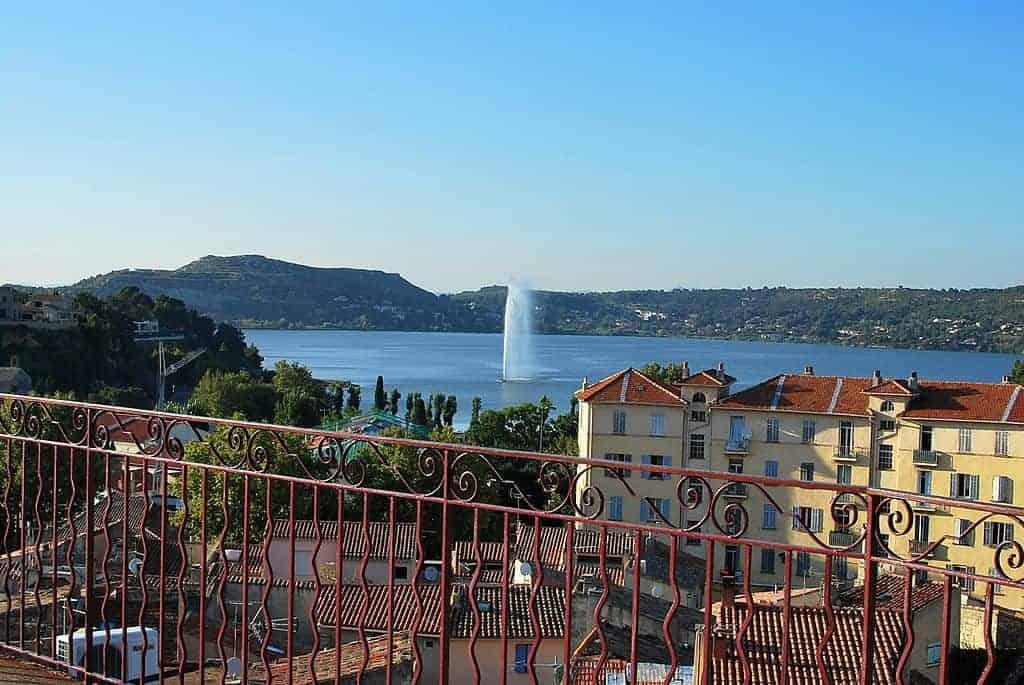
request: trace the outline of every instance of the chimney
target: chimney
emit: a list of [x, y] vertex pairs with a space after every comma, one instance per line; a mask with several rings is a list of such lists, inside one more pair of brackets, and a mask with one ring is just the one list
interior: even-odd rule
[[911, 391], [917, 391], [919, 387], [919, 383], [918, 374], [916, 371], [912, 371], [907, 381], [908, 386]]
[[588, 381], [588, 376], [585, 375], [582, 380], [581, 389], [582, 390], [586, 390], [588, 386], [589, 380]]
[[721, 381], [725, 379], [725, 366], [724, 362], [718, 362], [717, 373], [718, 377]]
[[732, 608], [735, 603], [735, 599], [737, 590], [736, 585], [736, 577], [734, 571], [728, 568], [723, 568], [720, 573], [721, 575], [721, 588], [722, 606], [726, 608]]
[[1002, 383], [1005, 384], [1010, 384], [1012, 381], [1012, 377], [1009, 375], [1004, 375], [1002, 378]]
[[883, 380], [882, 378], [881, 371], [876, 368], [873, 372], [871, 381], [872, 383], [872, 387], [877, 386], [881, 384]]
[[690, 376], [690, 369], [688, 361], [683, 361], [681, 371], [683, 378], [686, 378]]
[[809, 376], [813, 376], [814, 374], [814, 367], [811, 365], [805, 365], [804, 370], [804, 375]]

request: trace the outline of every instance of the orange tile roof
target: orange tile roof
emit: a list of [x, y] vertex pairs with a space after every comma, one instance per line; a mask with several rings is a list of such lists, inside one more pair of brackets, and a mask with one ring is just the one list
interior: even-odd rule
[[[904, 585], [904, 577], [893, 573], [881, 575], [877, 580], [875, 590], [876, 608], [902, 612], [905, 598]], [[910, 595], [911, 611], [915, 612], [936, 601], [941, 601], [943, 596], [943, 585], [937, 582], [929, 581], [912, 587]], [[837, 598], [837, 604], [849, 606], [863, 606], [864, 596], [864, 585], [859, 585], [842, 592]]]
[[577, 392], [577, 397], [582, 401], [596, 403], [623, 403], [630, 404], [685, 405], [686, 401], [673, 389], [631, 367], [630, 367], [601, 380], [590, 386]]
[[1024, 423], [1024, 386], [1011, 383], [992, 383], [937, 381], [920, 381], [919, 394], [910, 402], [908, 408], [901, 414], [903, 418], [920, 419]]
[[[386, 669], [390, 647], [391, 663], [395, 665], [413, 661], [412, 645], [408, 633], [397, 633], [390, 636], [384, 635], [366, 639], [366, 649], [360, 641], [342, 644], [339, 656], [337, 648], [322, 649], [314, 655], [296, 656], [291, 663], [286, 659], [270, 665], [268, 682], [289, 683], [289, 674], [294, 685], [311, 685], [315, 683], [334, 683], [337, 677], [348, 679]], [[365, 669], [363, 665], [364, 654], [366, 658]]]
[[[365, 537], [361, 520], [343, 522], [344, 557], [360, 557], [364, 555], [366, 538], [370, 541], [370, 559], [387, 559], [389, 554], [389, 535], [393, 535], [396, 559], [401, 560], [415, 559], [417, 555], [417, 533], [415, 523], [397, 522], [391, 530], [387, 522], [373, 521], [369, 522]], [[312, 519], [295, 519], [294, 526], [296, 539], [313, 540], [317, 538], [316, 527]], [[319, 521], [323, 541], [337, 540], [339, 536], [337, 520]], [[292, 522], [285, 518], [273, 520], [273, 538], [278, 539], [288, 539]]]
[[[781, 644], [783, 613], [781, 606], [758, 604], [744, 638], [753, 682], [774, 685], [784, 682], [799, 683], [820, 683], [815, 651], [827, 631], [828, 621], [824, 608], [819, 607], [792, 606], [790, 610], [789, 640], [790, 654], [787, 678], [781, 678]], [[835, 608], [835, 631], [826, 645], [823, 657], [833, 683], [837, 685], [851, 685], [859, 681], [862, 609]], [[880, 608], [873, 616], [875, 650], [873, 682], [895, 685], [898, 681], [894, 673], [902, 648], [905, 633], [901, 613]], [[747, 607], [742, 601], [730, 607], [722, 607], [716, 631], [722, 631], [732, 642], [720, 657], [713, 658], [710, 682], [716, 685], [738, 685], [744, 682], [744, 671], [735, 646], [735, 638], [746, 617]]]
[[864, 391], [870, 394], [879, 395], [888, 395], [911, 396], [914, 394], [902, 379], [889, 379]]
[[719, 371], [713, 368], [709, 368], [698, 372], [689, 376], [678, 383], [672, 385], [685, 386], [705, 386], [722, 387], [734, 383], [736, 378], [723, 372], [723, 378], [719, 378]]
[[724, 409], [740, 409], [868, 416], [868, 396], [863, 392], [871, 385], [871, 378], [808, 375], [804, 374], [789, 375], [781, 374], [720, 401], [717, 406]]

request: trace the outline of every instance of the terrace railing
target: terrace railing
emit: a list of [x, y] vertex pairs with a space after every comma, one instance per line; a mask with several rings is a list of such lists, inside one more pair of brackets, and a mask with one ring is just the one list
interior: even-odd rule
[[[993, 549], [978, 547], [989, 563], [958, 565], [935, 560], [935, 547], [965, 540], [987, 522], [1024, 526], [1024, 510], [1010, 505], [960, 501], [863, 487], [634, 464], [629, 470], [660, 474], [677, 485], [670, 504], [643, 496], [644, 480], [622, 476], [618, 462], [284, 427], [0, 394], [0, 650], [96, 682], [243, 682], [606, 683], [610, 674], [647, 674], [669, 685], [693, 675], [697, 682], [907, 682], [913, 670], [938, 683], [962, 682], [949, 655], [960, 640], [953, 627], [962, 608], [954, 592], [973, 588], [984, 622], [976, 682], [996, 682], [1001, 664], [993, 629], [997, 597], [1024, 590], [1024, 549], [1010, 537]], [[914, 501], [956, 508], [971, 524], [920, 546], [914, 541]], [[851, 604], [827, 581], [817, 602], [797, 608], [794, 593], [857, 568], [865, 588]], [[938, 619], [917, 620], [915, 576], [929, 575], [938, 585]], [[898, 591], [882, 598], [877, 589], [899, 572]], [[825, 501], [824, 521], [803, 518]], [[753, 595], [761, 589], [776, 592], [762, 605]], [[637, 511], [644, 511], [645, 523], [622, 520]], [[729, 497], [740, 488], [748, 499]]]

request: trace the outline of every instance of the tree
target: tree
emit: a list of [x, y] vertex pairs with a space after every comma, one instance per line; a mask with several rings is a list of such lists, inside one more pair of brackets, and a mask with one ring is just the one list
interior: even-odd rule
[[471, 428], [478, 421], [482, 407], [482, 399], [479, 397], [474, 397], [472, 400], [472, 411], [470, 425]]
[[457, 398], [453, 395], [449, 395], [445, 400], [444, 406], [443, 419], [444, 426], [451, 427], [453, 424], [454, 417], [457, 412]]
[[1024, 361], [1018, 359], [1015, 363], [1012, 373], [1012, 378], [1013, 382], [1020, 384], [1024, 384]]
[[357, 413], [360, 411], [361, 395], [361, 389], [359, 385], [355, 384], [348, 384], [348, 394], [346, 410], [351, 413]]
[[443, 416], [445, 401], [445, 395], [442, 393], [437, 393], [432, 396], [433, 412], [433, 427], [436, 429], [442, 427], [443, 423]]
[[326, 392], [323, 384], [316, 380], [309, 369], [301, 365], [282, 360], [276, 364], [273, 379], [273, 385], [277, 398], [274, 417], [276, 423], [301, 427], [312, 427], [318, 425], [328, 405]]
[[678, 383], [685, 379], [684, 364], [669, 363], [664, 366], [656, 362], [651, 362], [644, 365], [640, 370], [644, 375], [664, 383]]
[[415, 393], [414, 406], [411, 419], [411, 423], [421, 426], [428, 426], [429, 420], [425, 403], [422, 397], [419, 393]]
[[416, 398], [418, 395], [418, 393], [410, 393], [406, 398], [406, 405], [405, 420], [408, 422], [412, 421], [415, 405]]
[[217, 370], [210, 370], [202, 377], [193, 393], [192, 399], [199, 413], [208, 416], [226, 418], [239, 414], [249, 421], [268, 422], [274, 417], [277, 397], [273, 386], [255, 379], [243, 372], [229, 372]]
[[401, 398], [401, 394], [397, 387], [392, 389], [389, 400], [389, 411], [393, 416], [397, 416], [399, 406], [399, 402]]
[[384, 387], [384, 381], [382, 376], [378, 375], [376, 380], [374, 398], [374, 409], [379, 412], [384, 412], [387, 408], [387, 398]]

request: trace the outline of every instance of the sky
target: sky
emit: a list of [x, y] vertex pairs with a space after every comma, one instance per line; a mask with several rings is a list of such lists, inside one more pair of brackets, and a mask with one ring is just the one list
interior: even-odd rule
[[1024, 282], [1024, 40], [1022, 3], [817, 3], [636, 3], [351, 3], [23, 3], [5, 8], [0, 33], [0, 282], [59, 285], [118, 268], [174, 268], [206, 254], [258, 254], [318, 266], [351, 266], [395, 271], [437, 293], [517, 280], [539, 288], [573, 290], [694, 287], [829, 286], [999, 287]]

